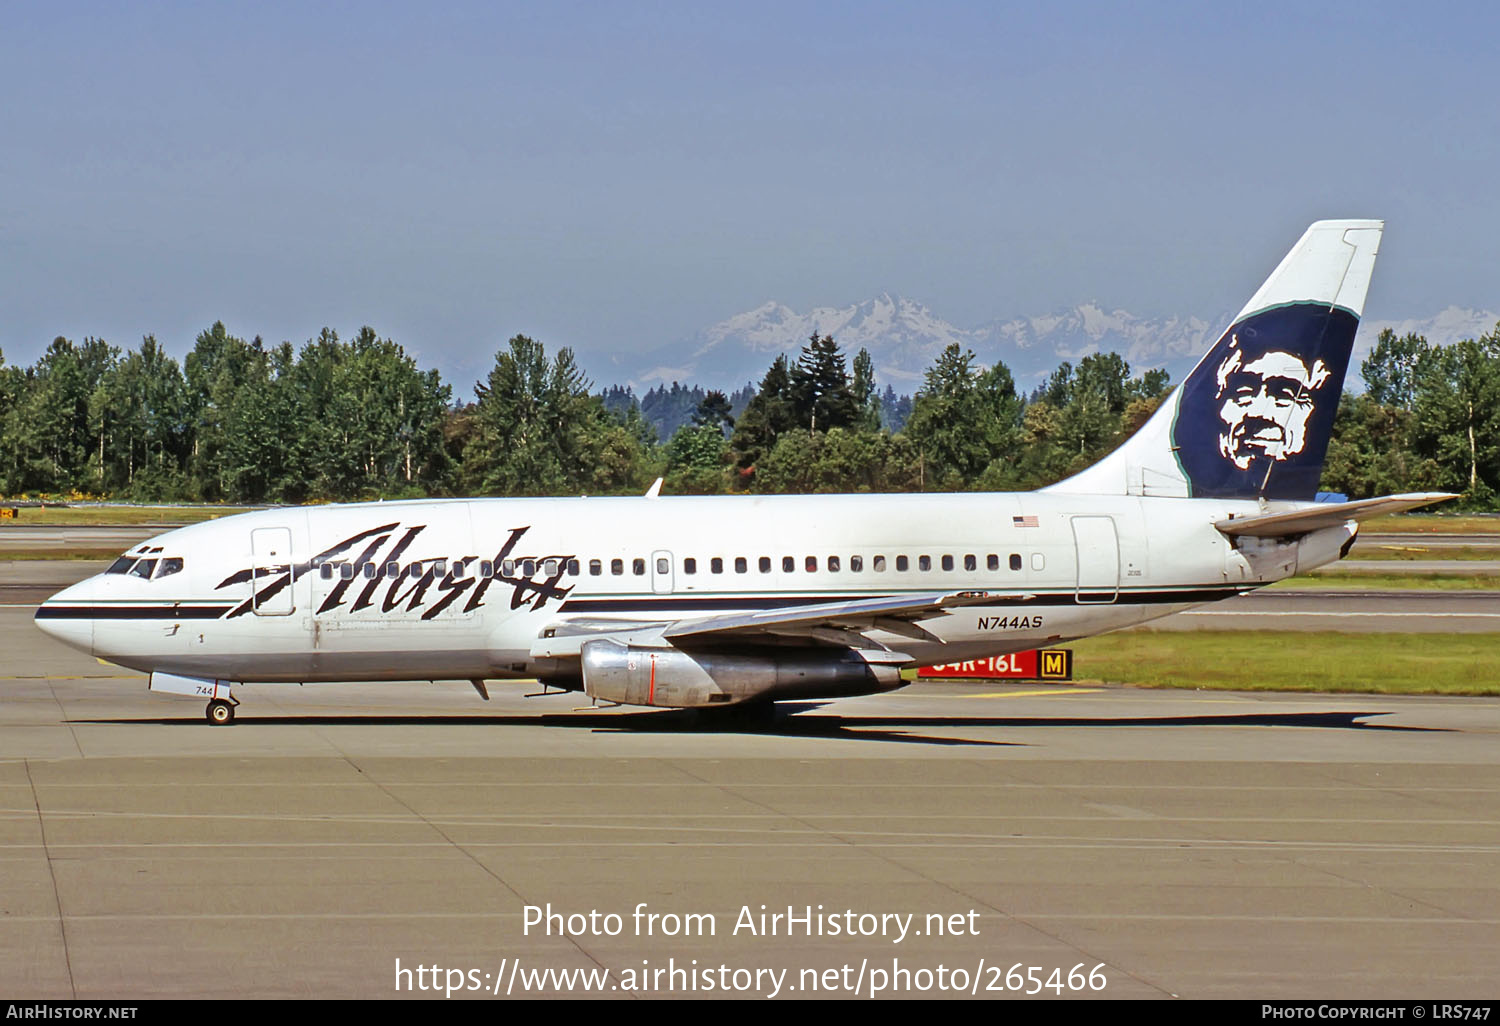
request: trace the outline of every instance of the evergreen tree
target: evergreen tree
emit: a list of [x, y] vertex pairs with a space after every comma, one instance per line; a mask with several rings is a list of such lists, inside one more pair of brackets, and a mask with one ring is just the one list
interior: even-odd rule
[[464, 474], [470, 488], [491, 495], [558, 495], [634, 489], [651, 458], [642, 448], [643, 421], [623, 422], [611, 418], [599, 397], [589, 394], [590, 383], [576, 363], [571, 349], [561, 349], [549, 364], [542, 344], [524, 336], [515, 336], [497, 358], [487, 382], [477, 384], [473, 439], [465, 451]]
[[952, 488], [969, 487], [993, 460], [1013, 455], [1022, 408], [1008, 368], [999, 362], [982, 373], [973, 366], [975, 355], [953, 343], [946, 348], [925, 377], [923, 388], [914, 397], [912, 414], [905, 431], [922, 455], [924, 484]]
[[1424, 337], [1411, 333], [1398, 338], [1391, 329], [1386, 328], [1379, 333], [1376, 344], [1361, 365], [1361, 372], [1369, 397], [1379, 405], [1409, 410], [1414, 408], [1419, 381], [1432, 348]]
[[860, 404], [852, 388], [842, 352], [831, 336], [813, 333], [791, 372], [791, 389], [797, 424], [812, 431], [827, 431], [837, 427], [851, 427], [860, 417]]
[[675, 381], [669, 386], [658, 386], [650, 390], [641, 402], [642, 415], [656, 427], [656, 438], [668, 439], [682, 426], [691, 422], [692, 415], [706, 394], [700, 386], [687, 387]]
[[1495, 333], [1431, 350], [1422, 362], [1414, 393], [1414, 439], [1416, 451], [1435, 460], [1444, 471], [1444, 486], [1464, 494], [1466, 506], [1480, 507], [1492, 506], [1500, 481], [1500, 325]]
[[695, 427], [704, 427], [711, 426], [720, 430], [726, 439], [733, 430], [734, 422], [730, 400], [722, 391], [715, 390], [707, 393], [699, 403], [691, 418], [691, 425]]
[[873, 361], [867, 349], [861, 348], [854, 360], [851, 388], [857, 410], [854, 426], [857, 431], [874, 432], [880, 430], [882, 419], [881, 402], [874, 377]]
[[797, 413], [793, 390], [791, 372], [785, 355], [779, 355], [764, 376], [759, 389], [737, 421], [730, 444], [734, 467], [739, 471], [743, 483], [748, 483], [760, 458], [771, 451], [781, 435], [797, 426]]
[[910, 417], [912, 408], [912, 399], [910, 395], [897, 395], [892, 386], [888, 384], [879, 400], [880, 425], [882, 429], [893, 434], [902, 432]]

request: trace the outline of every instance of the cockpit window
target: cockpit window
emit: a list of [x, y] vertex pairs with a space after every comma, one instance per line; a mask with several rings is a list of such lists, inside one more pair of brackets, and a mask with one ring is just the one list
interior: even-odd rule
[[135, 557], [126, 555], [119, 558], [106, 570], [106, 574], [123, 574], [127, 573], [135, 562]]
[[130, 570], [128, 574], [149, 580], [157, 563], [157, 559], [143, 559], [136, 562], [136, 563]]
[[179, 572], [183, 569], [184, 563], [182, 557], [165, 557], [160, 561], [160, 565], [155, 575], [159, 579]]

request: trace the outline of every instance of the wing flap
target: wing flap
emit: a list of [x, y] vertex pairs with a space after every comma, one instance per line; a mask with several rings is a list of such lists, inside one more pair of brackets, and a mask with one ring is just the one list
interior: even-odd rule
[[973, 592], [931, 592], [726, 615], [679, 622], [668, 627], [662, 635], [671, 642], [753, 634], [796, 635], [827, 639], [827, 631], [840, 631], [855, 635], [867, 630], [876, 629], [924, 640], [935, 640], [933, 635], [917, 626], [917, 621], [948, 614], [949, 610], [965, 606], [1024, 602], [1036, 598], [1032, 594]]
[[531, 647], [531, 658], [578, 659], [584, 644], [602, 637], [633, 645], [700, 644], [731, 638], [743, 641], [758, 635], [764, 638], [803, 638], [817, 643], [865, 650], [878, 647], [863, 636], [864, 631], [878, 630], [917, 640], [940, 641], [917, 622], [946, 614], [953, 608], [980, 605], [1007, 605], [1035, 600], [1035, 594], [966, 591], [909, 594], [724, 615], [665, 623], [660, 622], [581, 618], [549, 625]]

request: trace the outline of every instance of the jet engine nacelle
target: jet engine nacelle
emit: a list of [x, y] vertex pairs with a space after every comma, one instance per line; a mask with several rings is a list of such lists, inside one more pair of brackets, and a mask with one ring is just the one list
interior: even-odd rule
[[898, 665], [908, 661], [907, 656], [882, 651], [866, 653], [828, 649], [790, 649], [751, 655], [742, 653], [690, 652], [668, 647], [633, 646], [606, 639], [587, 642], [580, 649], [584, 690], [592, 698], [623, 704], [683, 708], [727, 705], [760, 698], [781, 699], [854, 696], [892, 690], [903, 686]]

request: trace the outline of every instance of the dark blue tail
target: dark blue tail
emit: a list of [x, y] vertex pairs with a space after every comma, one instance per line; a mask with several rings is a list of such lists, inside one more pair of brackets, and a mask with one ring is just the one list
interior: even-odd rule
[[1353, 312], [1324, 304], [1297, 303], [1258, 312], [1235, 323], [1184, 382], [1171, 436], [1193, 496], [1312, 500], [1317, 491], [1358, 323]]

